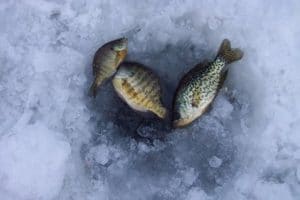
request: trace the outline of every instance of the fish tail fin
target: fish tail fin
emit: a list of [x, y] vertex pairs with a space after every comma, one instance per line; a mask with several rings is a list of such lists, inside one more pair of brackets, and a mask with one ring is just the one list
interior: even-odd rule
[[218, 52], [217, 57], [221, 57], [225, 59], [226, 63], [228, 64], [241, 59], [243, 56], [243, 51], [238, 48], [231, 48], [231, 45], [229, 40], [228, 39], [224, 39], [221, 44]]
[[98, 87], [101, 85], [101, 81], [100, 83], [97, 79], [95, 79], [89, 90], [89, 96], [96, 98], [97, 92]]
[[156, 109], [153, 111], [156, 115], [162, 119], [165, 119], [167, 117], [167, 113], [168, 113], [166, 108], [165, 108], [162, 106], [160, 106], [160, 107]]

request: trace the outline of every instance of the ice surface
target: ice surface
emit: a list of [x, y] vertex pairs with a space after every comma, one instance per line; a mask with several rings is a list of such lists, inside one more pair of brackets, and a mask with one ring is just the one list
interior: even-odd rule
[[[240, 1], [156, 0], [152, 1], [122, 0], [83, 1], [71, 0], [0, 1], [0, 193], [0, 199], [58, 199], [62, 200], [97, 199], [234, 199], [299, 199], [300, 193], [299, 163], [300, 159], [300, 107], [299, 62], [300, 33], [299, 18], [300, 3], [296, 0], [284, 1]], [[170, 109], [174, 91], [181, 76], [197, 63], [214, 57], [222, 38], [230, 38], [233, 46], [242, 48], [246, 54], [242, 60], [231, 65], [225, 86], [220, 92], [208, 113], [187, 128], [174, 130], [164, 123], [133, 111], [116, 96], [110, 83], [105, 84], [95, 100], [88, 97], [87, 92], [92, 80], [91, 64], [94, 52], [104, 43], [121, 36], [129, 37], [129, 54], [127, 59], [142, 62], [155, 70], [161, 79], [164, 93], [163, 100]]]
[[66, 164], [70, 151], [70, 146], [66, 141], [62, 140], [58, 134], [48, 129], [41, 124], [23, 126], [22, 129], [16, 130], [2, 137], [0, 143], [0, 190], [5, 195], [19, 199], [51, 199], [57, 195], [61, 189], [66, 169]]

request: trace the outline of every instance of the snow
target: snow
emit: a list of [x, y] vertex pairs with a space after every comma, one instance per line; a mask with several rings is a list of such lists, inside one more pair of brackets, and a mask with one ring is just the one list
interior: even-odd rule
[[[299, 56], [300, 38], [299, 14], [300, 4], [298, 0], [284, 1], [236, 1], [156, 0], [152, 1], [120, 0], [84, 1], [70, 0], [23, 0], [0, 1], [0, 194], [0, 200], [31, 199], [89, 199], [210, 199], [299, 199], [300, 193], [300, 113]], [[165, 123], [134, 112], [118, 98], [109, 82], [103, 86], [95, 100], [88, 97], [87, 92], [92, 80], [91, 64], [94, 52], [104, 43], [125, 35], [129, 40], [129, 51], [128, 60], [139, 61], [154, 69], [161, 79], [164, 94], [163, 100], [170, 109], [174, 91], [181, 76], [197, 63], [214, 57], [222, 38], [230, 38], [232, 46], [242, 48], [245, 54], [242, 60], [231, 65], [227, 80], [208, 113], [187, 128], [175, 130]]]
[[66, 169], [66, 164], [70, 151], [70, 147], [69, 143], [60, 138], [58, 134], [48, 129], [44, 126], [40, 124], [23, 126], [21, 130], [14, 131], [7, 135], [3, 136], [0, 142], [0, 189], [6, 195], [14, 197], [18, 199], [51, 199], [57, 195], [61, 189]]

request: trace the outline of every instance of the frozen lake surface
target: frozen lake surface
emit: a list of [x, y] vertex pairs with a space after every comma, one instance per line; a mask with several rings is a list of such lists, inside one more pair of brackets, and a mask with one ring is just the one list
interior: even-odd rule
[[[0, 200], [83, 200], [142, 200], [146, 199], [211, 200], [219, 199], [226, 200], [297, 200], [300, 196], [300, 85], [300, 37], [300, 2], [296, 0], [284, 1], [241, 1], [155, 0], [151, 1], [123, 0], [25, 0], [0, 0]], [[104, 43], [122, 36], [129, 38], [129, 54], [127, 59], [143, 63], [155, 70], [160, 77], [163, 87], [165, 104], [170, 108], [174, 91], [181, 76], [196, 64], [206, 59], [213, 59], [222, 40], [229, 37], [233, 46], [241, 48], [246, 53], [242, 60], [231, 65], [225, 85], [218, 95], [209, 112], [187, 128], [174, 130], [163, 123], [152, 119], [145, 119], [130, 109], [118, 98], [109, 82], [100, 90], [96, 99], [92, 99], [87, 95], [92, 79], [92, 59], [96, 50]]]

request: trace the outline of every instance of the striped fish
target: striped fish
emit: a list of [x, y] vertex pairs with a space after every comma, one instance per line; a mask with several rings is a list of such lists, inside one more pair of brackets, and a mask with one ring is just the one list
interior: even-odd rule
[[121, 64], [119, 68], [112, 81], [115, 90], [118, 94], [132, 109], [143, 112], [152, 112], [160, 118], [165, 118], [167, 113], [166, 109], [163, 105], [161, 101], [161, 88], [159, 83], [159, 79], [150, 69], [146, 67], [141, 64], [132, 62], [126, 62]]
[[107, 43], [98, 49], [94, 56], [93, 63], [93, 74], [95, 78], [91, 87], [90, 88], [90, 95], [94, 96], [95, 98], [97, 94], [97, 90], [103, 82], [112, 76], [116, 71], [121, 62], [124, 60], [127, 54], [127, 48], [128, 42], [126, 38], [121, 38]]
[[175, 95], [173, 106], [173, 127], [182, 127], [187, 125], [191, 123], [198, 118], [205, 112], [216, 96], [219, 89], [222, 85], [225, 79], [227, 73], [227, 69], [226, 65], [241, 59], [244, 53], [239, 49], [232, 49], [229, 40], [225, 39], [222, 43], [220, 47], [217, 55], [214, 61], [210, 63], [202, 63], [197, 65], [184, 76], [180, 82]]

